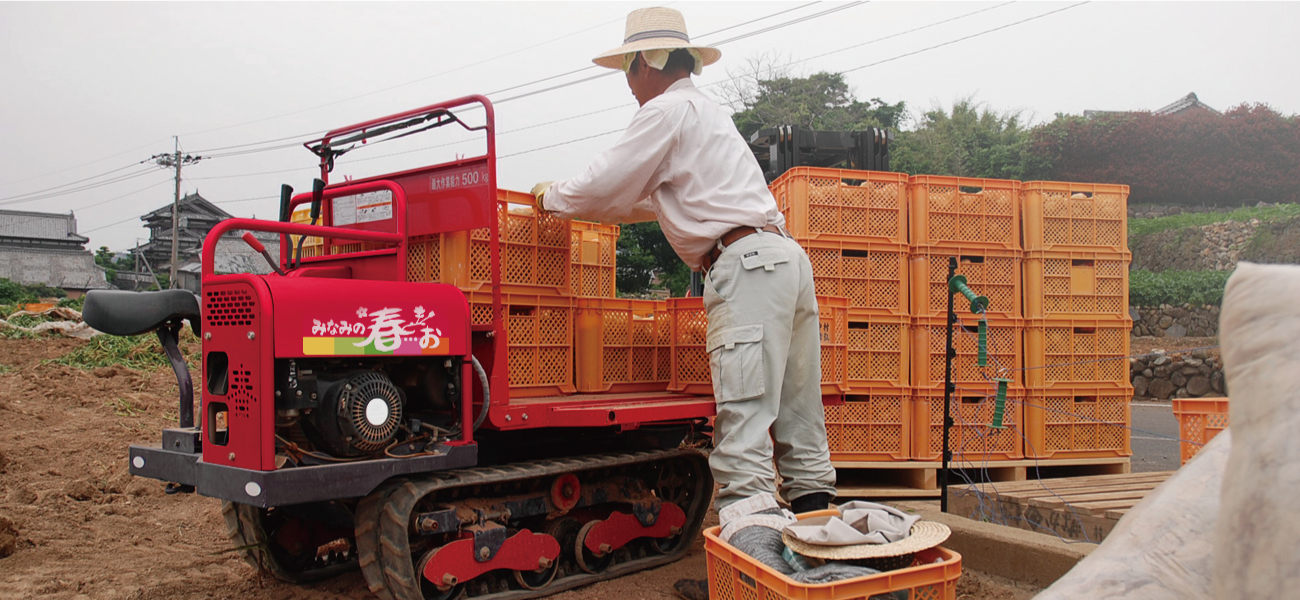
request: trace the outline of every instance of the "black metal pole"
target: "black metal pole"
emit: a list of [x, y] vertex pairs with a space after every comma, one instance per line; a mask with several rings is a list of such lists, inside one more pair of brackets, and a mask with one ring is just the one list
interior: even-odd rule
[[[951, 413], [951, 403], [954, 386], [952, 382], [952, 364], [956, 354], [953, 344], [953, 328], [956, 322], [956, 317], [954, 309], [954, 293], [950, 288], [947, 306], [946, 353], [943, 433], [942, 448], [942, 467], [939, 473], [939, 482], [941, 490], [941, 512], [947, 513], [948, 499], [949, 464], [951, 459], [950, 444], [950, 430], [953, 424]], [[955, 275], [958, 264], [957, 256], [952, 256], [949, 261], [949, 282]]]
[[189, 428], [194, 426], [193, 389], [191, 376], [184, 358], [178, 346], [179, 333], [183, 326], [183, 322], [178, 320], [166, 323], [155, 330], [158, 338], [167, 356], [176, 376], [178, 384], [179, 406], [178, 423], [180, 428]]

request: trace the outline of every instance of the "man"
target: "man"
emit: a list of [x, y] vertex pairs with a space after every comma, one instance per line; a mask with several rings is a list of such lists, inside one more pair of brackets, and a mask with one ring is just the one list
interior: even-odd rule
[[784, 231], [784, 221], [749, 148], [724, 110], [693, 86], [690, 77], [720, 58], [719, 50], [690, 44], [682, 14], [666, 7], [635, 10], [627, 18], [625, 45], [594, 58], [596, 65], [624, 70], [629, 88], [641, 106], [621, 140], [594, 159], [582, 175], [568, 180], [538, 184], [533, 191], [543, 209], [564, 218], [626, 223], [656, 219], [675, 252], [694, 270], [704, 272], [709, 351], [717, 414], [710, 468], [721, 487], [714, 504], [718, 511], [743, 499], [775, 492], [774, 454], [783, 479], [782, 492], [796, 513], [826, 508], [834, 493], [835, 473], [830, 464], [820, 392], [820, 336], [811, 265], [805, 253]]

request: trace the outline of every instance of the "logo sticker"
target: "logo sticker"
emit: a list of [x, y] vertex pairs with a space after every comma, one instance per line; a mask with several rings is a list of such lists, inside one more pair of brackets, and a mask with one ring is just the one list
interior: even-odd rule
[[355, 312], [355, 318], [331, 319], [323, 321], [318, 318], [307, 319], [303, 338], [303, 354], [310, 356], [366, 355], [450, 355], [449, 340], [443, 331], [447, 321], [419, 305], [409, 312], [411, 319], [404, 316], [403, 307], [388, 307], [372, 310], [360, 306]]

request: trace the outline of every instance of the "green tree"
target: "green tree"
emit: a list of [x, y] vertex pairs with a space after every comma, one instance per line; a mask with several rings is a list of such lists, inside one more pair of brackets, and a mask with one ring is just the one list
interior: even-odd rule
[[1044, 159], [1028, 151], [1031, 140], [1030, 129], [1025, 126], [1020, 111], [997, 112], [969, 97], [956, 101], [949, 112], [938, 106], [924, 113], [913, 130], [900, 132], [891, 151], [891, 169], [905, 173], [1007, 179], [1020, 179], [1049, 169]]
[[96, 264], [104, 268], [106, 272], [106, 278], [109, 283], [114, 282], [117, 273], [116, 264], [113, 258], [113, 253], [105, 246], [101, 246], [95, 253], [94, 259]]
[[741, 134], [747, 139], [755, 132], [763, 128], [784, 125], [794, 125], [815, 130], [840, 131], [858, 131], [871, 127], [897, 129], [906, 113], [904, 103], [890, 104], [876, 97], [864, 102], [858, 100], [841, 74], [819, 72], [803, 78], [779, 75], [766, 79], [758, 79], [749, 84], [744, 84], [728, 92], [730, 105], [739, 110], [733, 114], [733, 120]]
[[690, 281], [690, 270], [680, 259], [664, 236], [657, 221], [622, 225], [618, 242], [616, 271], [617, 291], [621, 294], [643, 294], [650, 290], [656, 279], [667, 288], [674, 297], [683, 296]]

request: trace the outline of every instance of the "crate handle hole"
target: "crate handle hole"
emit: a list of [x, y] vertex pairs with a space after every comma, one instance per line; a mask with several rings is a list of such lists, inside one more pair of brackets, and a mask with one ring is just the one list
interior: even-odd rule
[[511, 316], [516, 316], [531, 317], [535, 316], [537, 308], [536, 307], [522, 306], [510, 306], [508, 314]]
[[870, 251], [858, 250], [842, 250], [842, 256], [846, 258], [870, 258], [871, 254]]
[[1094, 195], [1092, 192], [1084, 191], [1070, 191], [1070, 197], [1074, 198], [1078, 196], [1081, 196], [1085, 198], [1090, 199], [1094, 197]]
[[960, 186], [959, 189], [960, 193], [965, 194], [982, 194], [985, 188], [974, 186]]
[[1097, 332], [1095, 327], [1073, 327], [1073, 333], [1079, 335], [1093, 335]]
[[1095, 266], [1095, 261], [1088, 259], [1076, 259], [1071, 261], [1071, 265], [1074, 267], [1091, 267]]
[[871, 323], [867, 322], [848, 322], [848, 329], [863, 330], [869, 330], [871, 327]]
[[1097, 401], [1097, 397], [1093, 396], [1079, 396], [1074, 398], [1074, 403], [1091, 403], [1095, 404]]
[[984, 264], [985, 260], [985, 256], [959, 256], [959, 262], [973, 264]]
[[978, 404], [983, 403], [986, 399], [986, 397], [980, 396], [962, 396], [960, 400], [962, 404]]

